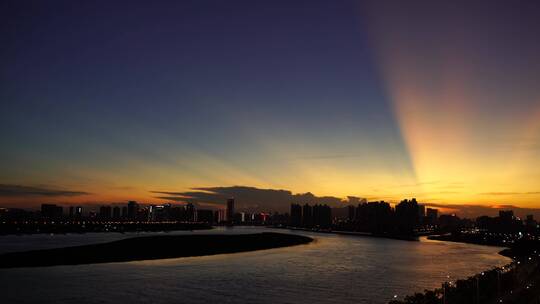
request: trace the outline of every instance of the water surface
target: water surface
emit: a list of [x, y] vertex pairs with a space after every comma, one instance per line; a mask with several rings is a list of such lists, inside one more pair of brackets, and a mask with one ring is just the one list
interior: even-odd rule
[[[34, 268], [6, 269], [0, 270], [0, 294], [6, 303], [187, 303], [385, 303], [395, 295], [399, 297], [418, 291], [439, 287], [443, 281], [463, 278], [486, 269], [508, 263], [510, 259], [496, 254], [502, 248], [457, 243], [422, 240], [418, 242], [282, 230], [277, 232], [297, 233], [314, 237], [316, 242], [306, 245], [250, 252], [200, 257], [118, 263]], [[48, 235], [0, 236], [0, 252], [50, 248], [110, 241], [133, 236], [161, 234], [157, 233], [91, 233], [79, 235]], [[204, 233], [250, 233], [276, 229], [237, 227], [194, 232], [178, 231], [170, 234]]]

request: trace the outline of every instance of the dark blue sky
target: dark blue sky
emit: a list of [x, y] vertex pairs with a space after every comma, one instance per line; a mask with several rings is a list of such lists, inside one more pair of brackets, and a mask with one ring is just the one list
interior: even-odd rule
[[[429, 129], [430, 125], [417, 126], [403, 119], [402, 89], [397, 93], [395, 77], [421, 79], [416, 70], [406, 72], [393, 70], [396, 55], [404, 55], [400, 63], [421, 58], [430, 50], [454, 49], [455, 42], [469, 42], [468, 27], [476, 38], [480, 32], [489, 35], [501, 15], [517, 22], [518, 33], [537, 24], [538, 9], [525, 1], [508, 17], [505, 12], [508, 4], [493, 3], [484, 12], [483, 4], [455, 4], [473, 12], [459, 20], [461, 9], [420, 4], [405, 7], [397, 1], [382, 4], [352, 1], [2, 1], [0, 39], [2, 60], [0, 86], [1, 183], [80, 190], [96, 194], [87, 200], [127, 199], [127, 194], [149, 200], [148, 190], [184, 190], [199, 186], [245, 185], [342, 195], [380, 195], [389, 186], [430, 182], [437, 178], [423, 167], [427, 159], [410, 146], [427, 142], [431, 136], [418, 141], [417, 129]], [[414, 91], [433, 91], [445, 86], [447, 80], [426, 89], [424, 80]], [[432, 70], [438, 58], [425, 57], [431, 65], [418, 67], [418, 71]], [[528, 41], [523, 49], [536, 50], [537, 42]], [[446, 124], [451, 123], [436, 110], [433, 116]], [[495, 38], [494, 48], [506, 42]], [[532, 52], [526, 56], [531, 60], [539, 59]], [[450, 60], [440, 66], [453, 67]], [[415, 42], [411, 51], [407, 40]]]

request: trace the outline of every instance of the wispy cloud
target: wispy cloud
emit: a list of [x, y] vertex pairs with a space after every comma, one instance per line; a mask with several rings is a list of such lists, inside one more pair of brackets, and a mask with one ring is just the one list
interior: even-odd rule
[[490, 195], [496, 196], [515, 195], [531, 195], [540, 194], [540, 191], [534, 191], [530, 192], [487, 192], [479, 193], [479, 195]]
[[497, 216], [500, 210], [512, 210], [519, 216], [524, 216], [528, 214], [533, 214], [537, 217], [540, 216], [540, 208], [523, 208], [512, 205], [471, 205], [449, 204], [429, 203], [425, 203], [426, 206], [431, 207], [439, 208], [448, 212], [455, 213], [462, 217], [471, 218], [475, 218], [482, 215]]
[[41, 187], [37, 187], [18, 185], [0, 184], [0, 196], [5, 197], [19, 197], [42, 196], [48, 197], [65, 196], [78, 196], [91, 194], [87, 192], [69, 190], [61, 189], [63, 190]]
[[[227, 199], [233, 197], [235, 198], [237, 207], [240, 210], [288, 212], [291, 203], [328, 204], [333, 207], [344, 206], [351, 204], [356, 205], [367, 200], [365, 198], [355, 197], [341, 198], [330, 196], [323, 197], [317, 196], [309, 192], [305, 193], [295, 194], [288, 190], [270, 189], [261, 189], [252, 187], [240, 186], [233, 186], [231, 187], [205, 187], [193, 188], [188, 191], [150, 191], [160, 199], [177, 202], [190, 203], [203, 207], [223, 208]], [[422, 203], [429, 207], [439, 208], [442, 213], [455, 213], [462, 217], [471, 218], [475, 218], [482, 215], [497, 216], [500, 209], [514, 210], [517, 215], [523, 216], [530, 213], [540, 217], [540, 209], [530, 208], [522, 208], [512, 205], [466, 205], [456, 204]], [[449, 191], [428, 193], [433, 195], [431, 199], [425, 199], [425, 201], [437, 201], [437, 194], [456, 194], [460, 192]], [[392, 200], [393, 197], [375, 196], [367, 198], [369, 200]]]
[[436, 185], [441, 183], [441, 181], [437, 180], [435, 181], [431, 181], [419, 182], [408, 184], [404, 184], [393, 186], [388, 186], [385, 188], [403, 188], [416, 187], [432, 185]]
[[180, 202], [188, 202], [196, 204], [211, 204], [214, 206], [224, 206], [227, 198], [234, 197], [237, 205], [239, 209], [248, 209], [264, 211], [288, 211], [291, 203], [327, 204], [333, 207], [344, 206], [347, 204], [357, 204], [364, 199], [351, 196], [346, 199], [330, 196], [317, 196], [311, 193], [307, 193], [293, 194], [291, 191], [278, 189], [262, 189], [244, 186], [233, 186], [231, 187], [205, 187], [193, 188], [189, 191], [180, 192], [174, 191], [151, 191], [151, 193], [158, 194], [155, 198]]
[[348, 154], [331, 154], [327, 155], [319, 155], [303, 156], [296, 159], [307, 159], [305, 160], [314, 159], [344, 159], [357, 158], [362, 157], [362, 155]]

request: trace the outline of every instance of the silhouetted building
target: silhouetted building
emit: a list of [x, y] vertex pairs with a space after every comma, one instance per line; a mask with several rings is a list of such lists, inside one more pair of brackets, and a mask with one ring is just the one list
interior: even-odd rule
[[185, 207], [185, 211], [186, 217], [185, 215], [185, 220], [189, 222], [194, 222], [195, 220], [195, 208], [193, 204], [192, 203], [188, 203]]
[[332, 220], [331, 208], [329, 206], [325, 205], [318, 205], [318, 204], [313, 206], [313, 226], [316, 227], [323, 229], [327, 229], [331, 228]]
[[421, 219], [425, 217], [426, 215], [426, 209], [425, 205], [418, 204], [418, 215], [419, 219]]
[[245, 223], [247, 220], [247, 216], [246, 212], [241, 212], [240, 215], [240, 221], [241, 223]]
[[151, 222], [155, 221], [156, 215], [156, 205], [152, 205], [148, 206], [148, 218], [147, 220]]
[[120, 207], [116, 206], [114, 207], [113, 208], [113, 219], [116, 219], [117, 220], [121, 218], [121, 211]]
[[444, 215], [440, 215], [438, 219], [439, 223], [439, 227], [441, 231], [446, 232], [451, 232], [459, 230], [461, 227], [460, 222], [460, 218], [455, 215], [456, 214], [448, 215], [442, 214]]
[[438, 209], [431, 208], [427, 208], [426, 213], [427, 220], [428, 224], [433, 225], [437, 224], [438, 216]]
[[288, 213], [280, 214], [276, 212], [272, 215], [272, 216], [270, 220], [271, 222], [271, 224], [279, 226], [285, 226], [289, 224], [289, 217]]
[[355, 220], [355, 207], [353, 205], [349, 205], [351, 206], [348, 206], [348, 221], [351, 222]]
[[128, 218], [128, 210], [127, 206], [123, 206], [122, 208], [121, 217], [124, 219]]
[[137, 219], [139, 208], [139, 206], [136, 201], [130, 201], [128, 202], [127, 211], [127, 218], [131, 220], [133, 220]]
[[538, 223], [534, 220], [534, 216], [532, 215], [527, 215], [526, 218], [525, 225], [530, 228], [536, 228], [537, 224]]
[[294, 227], [300, 227], [302, 223], [302, 207], [298, 204], [291, 204], [291, 208], [290, 215], [291, 213], [290, 220], [290, 225]]
[[214, 218], [213, 211], [211, 210], [198, 209], [196, 212], [197, 216], [197, 221], [199, 222], [203, 222], [211, 224], [214, 222]]
[[171, 205], [172, 204], [165, 204], [161, 205], [150, 205], [148, 208], [148, 221], [154, 222], [157, 221], [157, 222], [166, 221], [170, 220], [172, 218]]
[[224, 223], [226, 220], [226, 214], [225, 210], [221, 209], [219, 209], [214, 212], [214, 221], [219, 224], [220, 223]]
[[111, 219], [112, 215], [112, 210], [111, 206], [101, 206], [100, 208], [99, 215], [100, 219], [105, 220]]
[[499, 216], [497, 226], [498, 226], [495, 230], [499, 232], [516, 232], [520, 230], [521, 230], [521, 228], [522, 222], [514, 217], [514, 214], [512, 210], [506, 210], [508, 211], [500, 210], [499, 212]]
[[138, 207], [137, 212], [135, 219], [135, 220], [140, 221], [147, 221], [149, 216], [149, 208], [147, 207], [142, 208]]
[[419, 208], [418, 202], [414, 198], [411, 200], [402, 200], [395, 208], [396, 222], [399, 234], [413, 234], [414, 229], [418, 227], [420, 223]]
[[302, 226], [308, 228], [309, 228], [313, 227], [314, 223], [313, 218], [313, 207], [307, 204], [306, 203], [302, 208]]
[[235, 215], [234, 205], [235, 201], [234, 198], [231, 198], [227, 200], [226, 214], [227, 220], [227, 221], [231, 223], [234, 221], [234, 213]]
[[80, 220], [82, 218], [83, 214], [83, 207], [81, 206], [77, 206], [75, 207], [74, 218]]
[[63, 208], [54, 204], [42, 204], [41, 207], [41, 215], [43, 218], [50, 219], [59, 219], [62, 217], [63, 213]]
[[0, 219], [4, 221], [20, 221], [32, 219], [35, 219], [34, 214], [33, 212], [22, 209], [14, 208], [0, 208]]
[[389, 233], [394, 230], [393, 214], [391, 206], [387, 202], [381, 201], [379, 202], [370, 202], [359, 204], [356, 210], [355, 220], [356, 224], [355, 230], [380, 234]]
[[526, 218], [525, 223], [525, 227], [527, 231], [527, 232], [531, 233], [536, 232], [538, 224], [534, 219], [533, 215], [527, 215]]
[[508, 211], [500, 210], [499, 212], [499, 216], [502, 222], [511, 222], [514, 218], [514, 214], [512, 210], [506, 210]]

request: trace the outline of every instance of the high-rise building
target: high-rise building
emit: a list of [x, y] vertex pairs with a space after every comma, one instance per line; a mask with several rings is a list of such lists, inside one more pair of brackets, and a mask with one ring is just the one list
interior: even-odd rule
[[214, 212], [214, 222], [217, 224], [222, 224], [226, 222], [226, 211], [223, 209], [219, 209]]
[[212, 210], [208, 210], [200, 209], [196, 211], [197, 219], [198, 222], [204, 222], [210, 224], [214, 223], [213, 222], [214, 215]]
[[227, 221], [231, 223], [233, 222], [234, 218], [235, 211], [234, 210], [234, 205], [235, 201], [234, 198], [231, 198], [227, 200], [227, 204], [226, 213]]
[[302, 208], [302, 226], [307, 228], [311, 228], [313, 226], [314, 222], [313, 213], [313, 209], [309, 204], [305, 204]]
[[83, 214], [83, 210], [82, 206], [77, 206], [76, 208], [75, 206], [75, 210], [74, 215], [75, 219], [81, 219]]
[[42, 204], [41, 207], [41, 214], [43, 218], [52, 219], [58, 219], [62, 217], [63, 213], [63, 208], [54, 204]]
[[355, 217], [355, 206], [351, 205], [349, 205], [348, 208], [348, 221], [350, 222], [354, 221]]
[[185, 208], [186, 217], [186, 221], [190, 222], [194, 222], [195, 220], [195, 207], [192, 203], [188, 203]]
[[148, 208], [148, 221], [152, 222], [156, 220], [156, 214], [157, 212], [156, 207], [158, 206], [154, 205], [150, 205]]
[[113, 208], [113, 219], [120, 219], [121, 215], [121, 211], [120, 207], [116, 206], [114, 207]]
[[418, 205], [418, 213], [419, 219], [421, 219], [425, 217], [426, 215], [426, 209], [425, 205], [419, 204]]
[[319, 205], [317, 204], [313, 206], [312, 218], [313, 216], [313, 226], [321, 228], [326, 229], [331, 227], [332, 221], [331, 209], [329, 206], [325, 205]]
[[514, 214], [512, 210], [506, 210], [508, 211], [502, 210], [500, 210], [499, 213], [499, 217], [500, 217], [502, 221], [506, 221], [511, 222], [514, 218]]
[[162, 205], [150, 205], [147, 209], [147, 214], [146, 216], [147, 220], [152, 222], [156, 221], [158, 222], [170, 220], [172, 216], [172, 209], [171, 204], [164, 204]]
[[130, 201], [128, 202], [127, 211], [127, 217], [132, 220], [136, 219], [138, 214], [139, 206], [136, 201]]
[[300, 227], [302, 223], [302, 206], [298, 204], [291, 204], [290, 219], [290, 225], [294, 227]]
[[420, 224], [419, 210], [419, 206], [415, 198], [409, 200], [405, 199], [395, 206], [395, 210], [396, 220], [397, 226], [399, 233], [407, 234], [411, 234], [416, 227]]
[[438, 215], [438, 209], [431, 208], [427, 208], [426, 212], [426, 216], [428, 220], [428, 223], [432, 225], [437, 223]]
[[112, 210], [111, 206], [101, 206], [100, 209], [99, 214], [99, 218], [103, 220], [107, 220], [111, 218], [112, 214]]
[[246, 214], [245, 212], [241, 212], [240, 215], [240, 222], [242, 223], [246, 222]]

